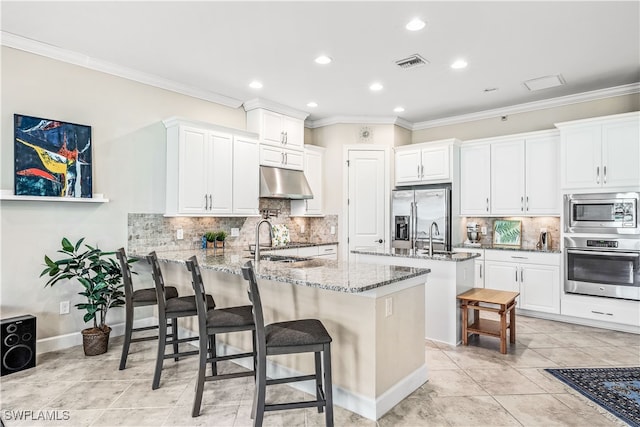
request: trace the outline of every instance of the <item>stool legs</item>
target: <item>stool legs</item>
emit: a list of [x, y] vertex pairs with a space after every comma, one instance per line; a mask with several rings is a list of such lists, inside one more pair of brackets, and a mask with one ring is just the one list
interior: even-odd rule
[[[153, 381], [152, 386], [152, 390], [156, 390], [159, 386], [160, 378], [163, 365], [166, 343], [167, 331], [167, 327], [166, 322], [160, 320], [158, 327], [159, 332], [158, 335], [158, 348], [155, 368]], [[177, 326], [176, 319], [172, 319], [172, 334], [174, 335], [173, 339], [176, 340], [177, 338]]]
[[125, 309], [125, 327], [124, 340], [120, 363], [119, 370], [125, 369], [129, 350], [131, 341], [133, 326], [133, 306], [130, 304], [126, 304]]
[[[321, 352], [315, 352], [314, 357], [315, 355], [315, 361], [316, 383], [316, 400], [320, 400], [324, 397], [322, 396], [323, 390], [322, 391], [323, 384], [323, 379], [321, 373], [322, 371]], [[323, 412], [323, 407], [318, 405], [318, 412], [321, 413]]]
[[515, 343], [516, 341], [516, 321], [515, 304], [515, 300], [514, 303], [511, 307], [510, 312], [510, 343]]
[[325, 401], [326, 405], [325, 412], [326, 427], [333, 427], [334, 424], [333, 419], [333, 407], [332, 384], [331, 357], [330, 344], [324, 344], [323, 355], [324, 373]]
[[192, 417], [196, 417], [200, 415], [200, 411], [206, 374], [206, 364], [209, 353], [207, 348], [211, 341], [211, 337], [206, 337], [202, 332], [199, 337], [199, 356], [198, 373], [196, 383], [196, 388], [194, 402], [192, 412]]
[[254, 421], [253, 426], [262, 426], [265, 409], [266, 380], [266, 361], [260, 360], [257, 363], [255, 391], [252, 412], [252, 417]]

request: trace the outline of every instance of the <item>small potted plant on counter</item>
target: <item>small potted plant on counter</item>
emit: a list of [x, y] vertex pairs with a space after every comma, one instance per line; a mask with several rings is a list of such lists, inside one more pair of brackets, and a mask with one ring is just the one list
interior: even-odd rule
[[[123, 289], [122, 274], [119, 264], [112, 256], [115, 252], [106, 252], [86, 244], [82, 250], [83, 237], [73, 245], [67, 238], [63, 238], [61, 243], [62, 249], [57, 251], [65, 256], [61, 259], [54, 261], [45, 254], [44, 260], [47, 267], [41, 272], [40, 277], [48, 275], [49, 279], [44, 286], [52, 286], [59, 282], [68, 282], [74, 278], [84, 287], [80, 294], [88, 301], [74, 305], [81, 310], [85, 310], [84, 318], [85, 322], [93, 321], [93, 327], [82, 330], [84, 353], [88, 356], [103, 354], [107, 351], [109, 336], [111, 329], [105, 322], [108, 310], [113, 307], [123, 306], [125, 302]], [[135, 259], [128, 259], [129, 263], [134, 263]]]
[[220, 248], [224, 249], [224, 244], [227, 234], [225, 231], [209, 231], [211, 232], [206, 232], [204, 236], [207, 242], [207, 248]]

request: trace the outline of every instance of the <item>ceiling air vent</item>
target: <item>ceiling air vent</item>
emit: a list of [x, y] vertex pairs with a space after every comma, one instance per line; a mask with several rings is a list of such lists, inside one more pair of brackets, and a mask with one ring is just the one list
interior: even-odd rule
[[428, 64], [429, 62], [418, 54], [414, 54], [406, 58], [399, 60], [395, 62], [399, 67], [403, 69], [407, 69], [419, 67]]

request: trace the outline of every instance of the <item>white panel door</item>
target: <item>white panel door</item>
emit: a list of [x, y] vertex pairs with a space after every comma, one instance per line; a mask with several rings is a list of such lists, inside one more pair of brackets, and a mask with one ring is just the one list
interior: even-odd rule
[[514, 140], [514, 141], [491, 143], [491, 213], [494, 215], [523, 215], [525, 207], [525, 140]]
[[525, 210], [528, 215], [560, 215], [561, 207], [561, 197], [559, 193], [559, 138], [555, 136], [530, 139], [526, 140], [526, 152], [525, 156], [526, 160], [526, 193]]
[[185, 214], [195, 214], [204, 213], [208, 197], [207, 178], [207, 167], [211, 162], [209, 157], [211, 153], [208, 149], [208, 131], [199, 129], [187, 127], [180, 127], [179, 164], [179, 180], [178, 212]]
[[489, 215], [490, 204], [491, 178], [491, 167], [490, 144], [485, 144], [460, 148], [460, 207], [461, 215], [466, 216], [485, 216]]
[[385, 231], [385, 181], [387, 174], [385, 170], [385, 151], [371, 151], [349, 150], [348, 154], [349, 168], [348, 194], [349, 200], [349, 251], [358, 250], [380, 252], [384, 251]]
[[212, 132], [209, 136], [209, 148], [212, 152], [212, 161], [207, 169], [207, 180], [210, 198], [207, 212], [213, 214], [231, 214], [233, 208], [232, 199], [233, 155], [233, 142], [232, 135]]
[[257, 141], [249, 138], [239, 137], [235, 137], [233, 147], [233, 212], [236, 214], [255, 215], [259, 215], [259, 162], [258, 145]]
[[602, 179], [603, 187], [612, 187], [631, 186], [636, 188], [640, 186], [640, 127], [637, 120], [633, 121], [613, 124], [606, 124], [602, 126]]

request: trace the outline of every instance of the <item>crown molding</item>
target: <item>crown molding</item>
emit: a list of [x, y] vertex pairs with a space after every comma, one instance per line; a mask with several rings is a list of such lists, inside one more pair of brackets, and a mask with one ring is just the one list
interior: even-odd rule
[[640, 82], [630, 84], [576, 94], [516, 105], [473, 113], [414, 123], [411, 130], [419, 130], [442, 126], [452, 125], [472, 121], [498, 117], [502, 116], [564, 106], [578, 103], [619, 96], [632, 94], [640, 92]]
[[314, 120], [307, 120], [305, 123], [305, 127], [312, 129], [337, 124], [365, 124], [388, 125], [396, 125], [408, 130], [412, 130], [412, 123], [404, 119], [394, 116], [377, 117], [367, 116], [334, 116], [329, 118]]
[[186, 85], [151, 74], [140, 72], [105, 61], [95, 59], [85, 55], [3, 31], [0, 31], [0, 41], [2, 45], [86, 68], [113, 75], [144, 84], [200, 99], [212, 102], [233, 108], [238, 108], [242, 105], [242, 101], [213, 92]]
[[250, 100], [246, 101], [242, 104], [244, 108], [247, 112], [254, 109], [260, 108], [282, 114], [302, 120], [304, 120], [308, 117], [309, 113], [286, 106], [287, 105], [280, 104], [276, 102], [261, 98], [255, 98]]

